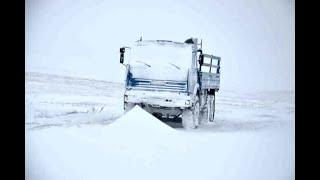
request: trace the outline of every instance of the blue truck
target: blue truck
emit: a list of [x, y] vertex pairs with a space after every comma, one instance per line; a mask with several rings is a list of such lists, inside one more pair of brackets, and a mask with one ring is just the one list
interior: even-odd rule
[[193, 129], [205, 123], [213, 122], [215, 111], [215, 94], [219, 91], [220, 83], [220, 72], [221, 74], [220, 64], [221, 58], [216, 56], [203, 53], [202, 46], [202, 39], [200, 44], [197, 38], [190, 38], [182, 42], [177, 42], [166, 40], [142, 40], [142, 38], [129, 46], [120, 47], [120, 63], [126, 67], [124, 101], [124, 110], [127, 111], [138, 105], [150, 113], [159, 118], [174, 119], [178, 118], [181, 119], [182, 126], [187, 129]]

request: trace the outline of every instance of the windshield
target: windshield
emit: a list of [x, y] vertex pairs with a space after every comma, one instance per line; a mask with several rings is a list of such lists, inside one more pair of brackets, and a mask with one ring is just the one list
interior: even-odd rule
[[131, 54], [129, 62], [130, 66], [130, 70], [134, 78], [152, 79], [163, 80], [187, 80], [188, 70], [191, 66], [192, 60], [192, 48], [190, 44], [168, 42], [164, 43], [154, 42], [143, 42], [143, 41], [135, 44], [131, 50]]

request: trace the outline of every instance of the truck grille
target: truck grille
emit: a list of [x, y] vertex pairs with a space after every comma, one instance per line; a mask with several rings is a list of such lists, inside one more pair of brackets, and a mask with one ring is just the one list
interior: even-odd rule
[[127, 86], [130, 88], [135, 89], [146, 90], [165, 91], [186, 92], [187, 92], [187, 81], [182, 81], [156, 80], [152, 80], [136, 78], [132, 78], [127, 82]]

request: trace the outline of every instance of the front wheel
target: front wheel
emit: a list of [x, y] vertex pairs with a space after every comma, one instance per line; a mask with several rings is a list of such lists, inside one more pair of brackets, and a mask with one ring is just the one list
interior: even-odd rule
[[124, 111], [125, 113], [131, 110], [135, 105], [136, 104], [132, 103], [124, 102]]
[[182, 126], [186, 129], [195, 129], [199, 124], [199, 117], [200, 105], [198, 100], [197, 100], [194, 105], [191, 109], [185, 109], [182, 114]]

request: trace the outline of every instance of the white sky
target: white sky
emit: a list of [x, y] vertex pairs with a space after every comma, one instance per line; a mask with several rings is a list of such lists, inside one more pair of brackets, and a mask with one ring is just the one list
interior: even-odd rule
[[189, 0], [174, 1], [164, 0], [159, 1], [135, 0], [108, 0], [104, 1], [100, 0], [26, 0], [26, 71], [37, 71], [77, 76], [119, 82], [124, 81], [124, 67], [119, 64], [119, 47], [130, 44], [141, 36], [145, 39], [164, 39], [182, 42], [192, 36], [203, 40], [203, 48], [206, 53], [212, 54], [222, 57], [221, 82], [221, 89], [246, 91], [267, 90], [294, 90], [295, 46], [295, 16], [294, 12], [295, 2], [287, 0]]

